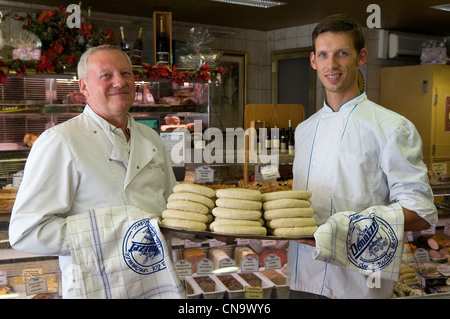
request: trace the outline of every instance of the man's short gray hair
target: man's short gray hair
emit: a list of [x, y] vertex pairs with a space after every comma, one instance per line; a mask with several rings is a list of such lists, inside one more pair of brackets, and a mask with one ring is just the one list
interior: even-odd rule
[[88, 73], [87, 63], [90, 56], [96, 52], [100, 51], [109, 50], [116, 50], [122, 52], [129, 62], [131, 68], [131, 61], [129, 57], [126, 53], [121, 50], [121, 48], [115, 45], [99, 45], [101, 46], [92, 47], [83, 53], [79, 60], [77, 68], [78, 76], [79, 79], [87, 79]]

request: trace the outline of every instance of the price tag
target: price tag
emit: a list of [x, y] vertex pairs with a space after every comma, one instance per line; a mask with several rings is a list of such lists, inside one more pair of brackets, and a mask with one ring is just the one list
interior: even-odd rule
[[30, 295], [42, 293], [46, 293], [48, 291], [47, 286], [47, 281], [45, 278], [39, 277], [32, 277], [34, 278], [29, 278], [25, 283], [25, 285], [26, 295]]
[[236, 240], [236, 244], [239, 245], [249, 245], [250, 243], [250, 239], [237, 238]]
[[214, 264], [212, 260], [208, 259], [201, 259], [197, 264], [197, 273], [198, 275], [203, 274], [209, 274], [213, 272], [214, 268]]
[[444, 227], [444, 234], [448, 236], [450, 236], [450, 221], [447, 221]]
[[235, 260], [230, 258], [225, 258], [221, 260], [219, 264], [219, 268], [233, 267], [236, 266]]
[[43, 273], [42, 274], [42, 269], [24, 269], [22, 272], [23, 281], [26, 282], [32, 278], [37, 277], [41, 277]]
[[245, 273], [252, 272], [258, 272], [259, 270], [259, 261], [256, 259], [252, 257], [246, 257], [240, 261], [240, 264], [241, 272]]
[[186, 239], [184, 241], [184, 247], [187, 248], [198, 248], [202, 246], [202, 243], [200, 242], [196, 242]]
[[425, 230], [422, 230], [420, 233], [423, 235], [435, 235], [436, 231], [435, 226], [432, 226]]
[[5, 271], [0, 271], [0, 286], [6, 285], [8, 284], [7, 275]]
[[281, 262], [281, 260], [279, 256], [273, 254], [269, 254], [264, 260], [265, 270], [279, 269], [282, 267]]
[[275, 179], [280, 177], [280, 174], [277, 165], [268, 165], [260, 168], [260, 172], [263, 179], [265, 181], [272, 179]]
[[210, 183], [214, 182], [214, 171], [211, 167], [207, 166], [200, 166], [196, 168], [195, 169], [195, 181], [198, 182], [210, 182]]
[[191, 276], [192, 274], [192, 263], [186, 260], [180, 260], [176, 262], [175, 263], [174, 265], [177, 273], [180, 277], [185, 276]]
[[208, 240], [209, 242], [209, 247], [215, 247], [222, 246], [226, 245], [226, 243], [218, 240], [216, 239], [210, 239]]
[[430, 262], [429, 254], [427, 250], [423, 248], [419, 248], [414, 251], [414, 255], [418, 263]]
[[245, 286], [245, 293], [244, 298], [247, 299], [263, 299], [263, 290], [261, 286], [251, 287], [253, 286]]

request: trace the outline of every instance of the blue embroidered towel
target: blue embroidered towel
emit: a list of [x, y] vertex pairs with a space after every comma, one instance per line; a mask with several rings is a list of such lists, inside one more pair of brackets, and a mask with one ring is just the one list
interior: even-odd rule
[[111, 206], [113, 207], [96, 208], [67, 218], [67, 233], [73, 261], [73, 283], [76, 294], [79, 298], [123, 299], [142, 298], [187, 298], [170, 258], [167, 255], [169, 251], [164, 238], [159, 228], [157, 216], [146, 212], [132, 206]]
[[377, 272], [381, 279], [398, 280], [401, 261], [404, 237], [404, 220], [402, 208], [398, 203], [387, 206], [373, 206], [359, 213], [349, 211], [336, 213], [330, 217], [326, 223], [320, 226], [314, 235], [316, 242], [316, 247], [313, 252], [313, 259], [335, 264], [352, 270], [368, 276]]

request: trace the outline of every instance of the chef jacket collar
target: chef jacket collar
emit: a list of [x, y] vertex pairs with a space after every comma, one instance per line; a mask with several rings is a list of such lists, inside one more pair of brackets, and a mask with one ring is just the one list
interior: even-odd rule
[[[84, 111], [87, 115], [94, 119], [97, 123], [102, 129], [108, 137], [113, 145], [115, 144], [115, 140], [114, 135], [115, 134], [119, 136], [117, 130], [120, 128], [118, 128], [107, 121], [94, 112], [89, 106], [90, 105], [86, 105]], [[129, 115], [127, 115], [127, 129], [128, 131], [131, 125], [131, 119]]]
[[[363, 102], [363, 101], [367, 100], [367, 96], [365, 92], [365, 91], [359, 95], [355, 97], [344, 103], [339, 107], [338, 112], [346, 110], [351, 109], [356, 105]], [[334, 111], [327, 103], [326, 98], [324, 101], [324, 111], [329, 112], [334, 112]]]

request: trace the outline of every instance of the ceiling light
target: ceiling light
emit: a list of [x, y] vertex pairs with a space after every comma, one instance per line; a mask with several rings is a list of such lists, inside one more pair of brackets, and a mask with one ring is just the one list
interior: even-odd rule
[[256, 7], [265, 8], [270, 8], [272, 7], [287, 4], [284, 2], [265, 0], [211, 0], [209, 1], [221, 2], [230, 4], [243, 5]]
[[433, 6], [430, 8], [446, 11], [450, 11], [450, 2], [449, 4], [445, 4], [434, 6]]

